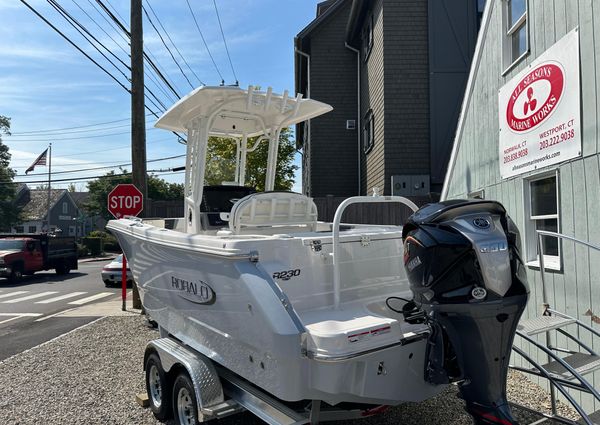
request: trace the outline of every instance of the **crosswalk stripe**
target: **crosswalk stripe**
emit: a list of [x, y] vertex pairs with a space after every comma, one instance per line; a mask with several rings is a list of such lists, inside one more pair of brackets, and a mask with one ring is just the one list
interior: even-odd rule
[[5, 316], [3, 317], [10, 316], [14, 316], [12, 317], [7, 318], [9, 319], [2, 320], [1, 319], [0, 324], [2, 324], [25, 317], [38, 317], [42, 315], [41, 313], [17, 313], [11, 314], [13, 313], [9, 313], [7, 314], [0, 314], [0, 316]]
[[46, 304], [62, 300], [67, 299], [86, 294], [88, 292], [74, 292], [68, 294], [62, 295], [48, 299], [40, 301], [34, 302], [37, 304]]
[[46, 297], [44, 296], [52, 295], [57, 293], [57, 291], [45, 291], [47, 292], [43, 292], [25, 296], [19, 298], [2, 301], [2, 303], [8, 303], [8, 304], [20, 302], [37, 298]]
[[14, 291], [16, 292], [7, 293], [9, 294], [0, 295], [0, 298], [6, 298], [18, 295], [24, 294], [30, 292], [28, 291]]
[[111, 292], [103, 292], [92, 296], [78, 300], [67, 303], [70, 305], [82, 305], [89, 302], [99, 299], [107, 297], [115, 294]]

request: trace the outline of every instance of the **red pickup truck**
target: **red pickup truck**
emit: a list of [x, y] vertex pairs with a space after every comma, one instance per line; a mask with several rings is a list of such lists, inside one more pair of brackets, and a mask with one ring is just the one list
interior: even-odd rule
[[5, 277], [14, 282], [19, 281], [23, 275], [30, 275], [38, 271], [55, 269], [57, 274], [67, 274], [71, 270], [78, 269], [77, 256], [77, 248], [74, 237], [61, 237], [44, 234], [1, 234], [0, 239], [0, 277]]

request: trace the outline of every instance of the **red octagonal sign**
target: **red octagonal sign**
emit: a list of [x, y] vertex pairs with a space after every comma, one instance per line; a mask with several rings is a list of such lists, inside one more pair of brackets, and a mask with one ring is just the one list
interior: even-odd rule
[[143, 194], [132, 184], [118, 184], [108, 195], [108, 210], [115, 218], [119, 219], [125, 216], [137, 216], [143, 209]]

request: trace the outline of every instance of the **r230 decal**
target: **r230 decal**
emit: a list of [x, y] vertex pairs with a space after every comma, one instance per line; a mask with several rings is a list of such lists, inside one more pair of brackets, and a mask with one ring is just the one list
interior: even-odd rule
[[274, 272], [272, 276], [273, 278], [274, 279], [280, 279], [286, 281], [293, 277], [298, 277], [301, 273], [301, 269], [294, 269], [292, 270], [282, 271], [278, 272]]

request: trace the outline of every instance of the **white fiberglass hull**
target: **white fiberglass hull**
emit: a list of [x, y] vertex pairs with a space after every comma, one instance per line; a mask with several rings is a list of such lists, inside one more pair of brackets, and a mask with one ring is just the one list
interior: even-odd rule
[[[277, 244], [290, 242], [249, 238], [241, 249], [231, 248], [226, 239], [208, 238], [201, 245], [194, 237], [126, 220], [110, 221], [109, 228], [117, 237], [126, 255], [147, 312], [166, 331], [188, 345], [282, 400], [292, 401], [308, 399], [321, 400], [334, 404], [341, 402], [355, 402], [379, 404], [397, 404], [404, 401], [421, 401], [439, 393], [444, 387], [431, 385], [424, 381], [426, 338], [394, 338], [387, 324], [381, 336], [372, 329], [365, 339], [357, 334], [343, 336], [343, 341], [351, 340], [361, 350], [347, 355], [319, 356], [317, 350], [310, 350], [310, 333], [280, 285], [272, 277], [272, 267], [286, 269], [286, 264], [271, 266], [278, 261], [269, 261], [269, 249], [275, 255], [282, 250]], [[296, 252], [296, 259], [307, 271], [311, 264], [299, 260]], [[294, 258], [294, 247], [289, 245], [290, 257]], [[327, 316], [327, 309], [318, 314]], [[256, 246], [255, 250], [242, 248]]]

